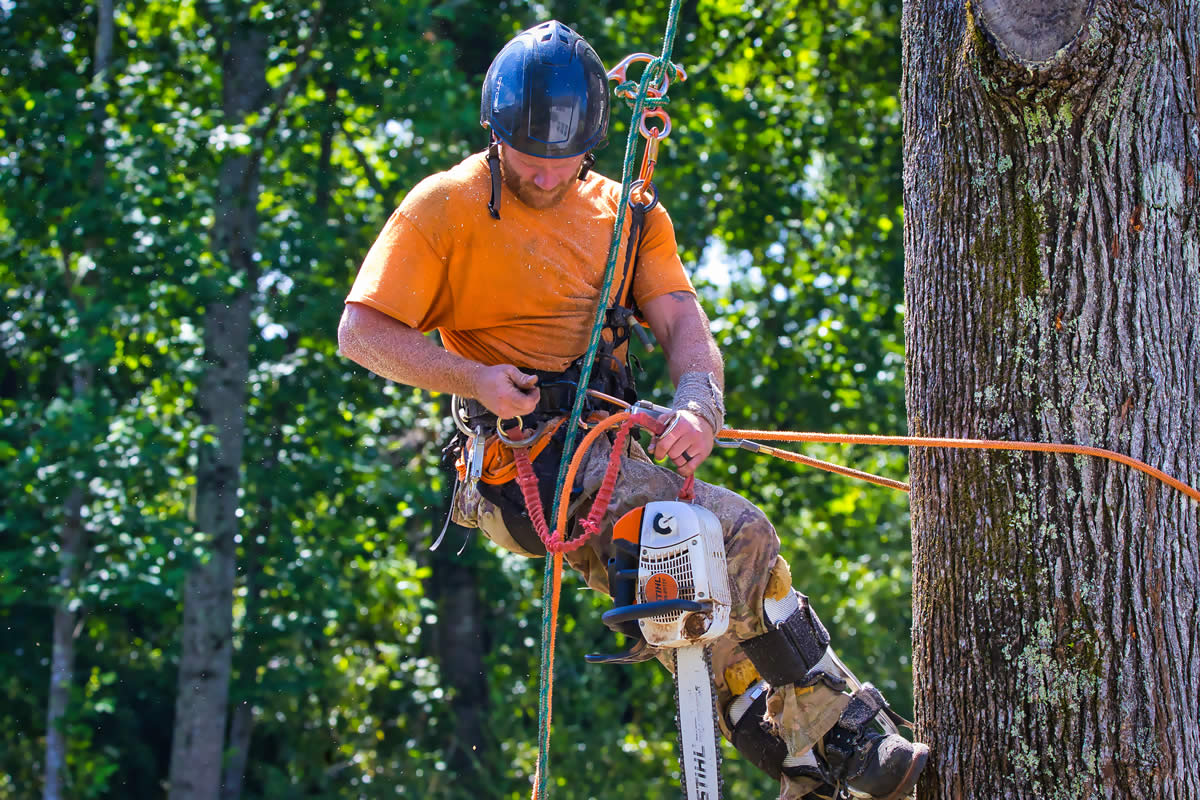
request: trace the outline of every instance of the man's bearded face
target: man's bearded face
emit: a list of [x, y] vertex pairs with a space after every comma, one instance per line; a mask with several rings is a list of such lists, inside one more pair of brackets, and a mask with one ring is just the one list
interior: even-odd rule
[[550, 159], [527, 155], [501, 144], [501, 171], [505, 185], [526, 205], [535, 209], [546, 209], [557, 205], [573, 190], [585, 155], [570, 158]]

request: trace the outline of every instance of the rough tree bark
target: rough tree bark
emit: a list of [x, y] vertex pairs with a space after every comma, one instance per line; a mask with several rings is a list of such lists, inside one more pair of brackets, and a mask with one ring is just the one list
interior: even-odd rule
[[[208, 561], [190, 570], [185, 583], [181, 657], [169, 776], [169, 800], [215, 800], [219, 797], [232, 655], [232, 604], [236, 570], [235, 539], [238, 529], [237, 511], [244, 438], [245, 403], [252, 296], [259, 272], [253, 257], [259, 224], [256, 208], [259, 191], [255, 159], [238, 152], [225, 158], [221, 166], [212, 247], [226, 259], [229, 281], [204, 311], [206, 372], [195, 399], [202, 422], [212, 427], [217, 442], [203, 450], [198, 468], [195, 507], [195, 526], [209, 538]], [[260, 109], [267, 96], [266, 69], [267, 36], [245, 23], [233, 23], [223, 55], [223, 108], [227, 124], [237, 124], [251, 111]]]
[[[1200, 8], [1191, 0], [908, 0], [904, 9], [905, 224], [909, 419], [912, 433], [1069, 442], [1107, 447], [1142, 459], [1193, 485], [1200, 483], [1200, 239], [1196, 169], [1200, 146]], [[933, 758], [921, 785], [921, 798], [1200, 798], [1200, 543], [1197, 505], [1172, 489], [1111, 462], [1053, 455], [978, 454], [920, 449], [912, 452], [914, 659], [919, 735], [932, 745]]]

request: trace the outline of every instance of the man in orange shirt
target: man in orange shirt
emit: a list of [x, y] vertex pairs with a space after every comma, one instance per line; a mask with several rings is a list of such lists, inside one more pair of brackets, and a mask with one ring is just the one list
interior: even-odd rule
[[[349, 295], [338, 335], [342, 353], [385, 378], [467, 399], [463, 412], [476, 430], [494, 430], [497, 421], [521, 416], [526, 426], [553, 425], [568, 416], [590, 334], [621, 193], [619, 184], [590, 171], [593, 149], [604, 142], [608, 121], [608, 80], [602, 63], [591, 47], [570, 28], [552, 21], [519, 34], [496, 56], [485, 79], [480, 120], [492, 133], [489, 149], [419, 183], [394, 212], [368, 254]], [[795, 591], [774, 530], [759, 509], [733, 492], [696, 481], [695, 500], [716, 514], [724, 531], [732, 599], [729, 632], [711, 647], [722, 731], [746, 757], [781, 781], [781, 799], [828, 798], [847, 787], [861, 797], [894, 800], [910, 793], [927, 758], [927, 747], [871, 730], [872, 719], [891, 710], [870, 684], [848, 694], [848, 674], [829, 646], [829, 635], [804, 596]], [[626, 511], [655, 500], [671, 499], [711, 452], [724, 420], [722, 358], [677, 253], [674, 231], [666, 210], [653, 202], [628, 218], [624, 241], [633, 240], [637, 253], [611, 290], [609, 319], [590, 386], [629, 400], [636, 395], [624, 352], [634, 315], [649, 326], [662, 346], [676, 390], [668, 431], [653, 441], [652, 454], [674, 465], [676, 472], [656, 465], [634, 444], [622, 458], [620, 476], [600, 534], [566, 558], [591, 587], [607, 592], [612, 523]], [[459, 481], [453, 506], [454, 518], [521, 556], [545, 555], [515, 481]], [[601, 438], [567, 497], [572, 515], [598, 490], [610, 444]], [[543, 504], [550, 509], [564, 435], [559, 428], [534, 462]], [[644, 660], [657, 655], [644, 641], [629, 660]], [[422, 335], [439, 330], [444, 348]], [[452, 452], [466, 444], [459, 435]]]

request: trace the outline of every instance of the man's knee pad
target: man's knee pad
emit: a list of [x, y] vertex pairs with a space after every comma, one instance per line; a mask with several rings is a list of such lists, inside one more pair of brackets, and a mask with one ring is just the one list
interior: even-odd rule
[[772, 569], [764, 596], [764, 616], [770, 629], [767, 633], [741, 642], [741, 646], [763, 679], [775, 686], [794, 684], [801, 688], [822, 681], [837, 691], [844, 691], [846, 684], [832, 658], [827, 656], [830, 640], [829, 634], [809, 604], [808, 598], [792, 589], [790, 571], [785, 560], [779, 557]]

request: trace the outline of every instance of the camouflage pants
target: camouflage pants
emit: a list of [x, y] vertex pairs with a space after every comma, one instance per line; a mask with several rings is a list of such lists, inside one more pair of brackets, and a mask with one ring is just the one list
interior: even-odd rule
[[[695, 502], [716, 514], [724, 532], [732, 604], [728, 632], [711, 644], [711, 658], [722, 732], [728, 740], [731, 736], [724, 713], [733, 699], [728, 680], [749, 662], [738, 642], [766, 633], [762, 598], [779, 555], [779, 537], [762, 511], [738, 494], [697, 480], [694, 485]], [[566, 556], [566, 560], [592, 589], [608, 594], [607, 563], [611, 550], [611, 526], [628, 511], [653, 501], [675, 499], [684, 480], [671, 470], [655, 465], [638, 444], [632, 443], [623, 457], [620, 474], [599, 533], [584, 546]], [[798, 696], [788, 686], [772, 695], [773, 722], [795, 756], [809, 749], [834, 725], [844, 709], [848, 698], [821, 685]], [[519, 555], [534, 556], [522, 548], [508, 532], [499, 509], [476, 492], [463, 486], [456, 497], [453, 513], [454, 522], [467, 527], [478, 527], [490, 540]], [[586, 514], [592, 497], [601, 484], [609, 458], [610, 444], [603, 436], [591, 448], [575, 482], [585, 490], [570, 510], [573, 516]], [[810, 781], [793, 782], [784, 777], [780, 800], [798, 800], [816, 785]], [[658, 657], [669, 669], [672, 662], [669, 653], [659, 652]]]

